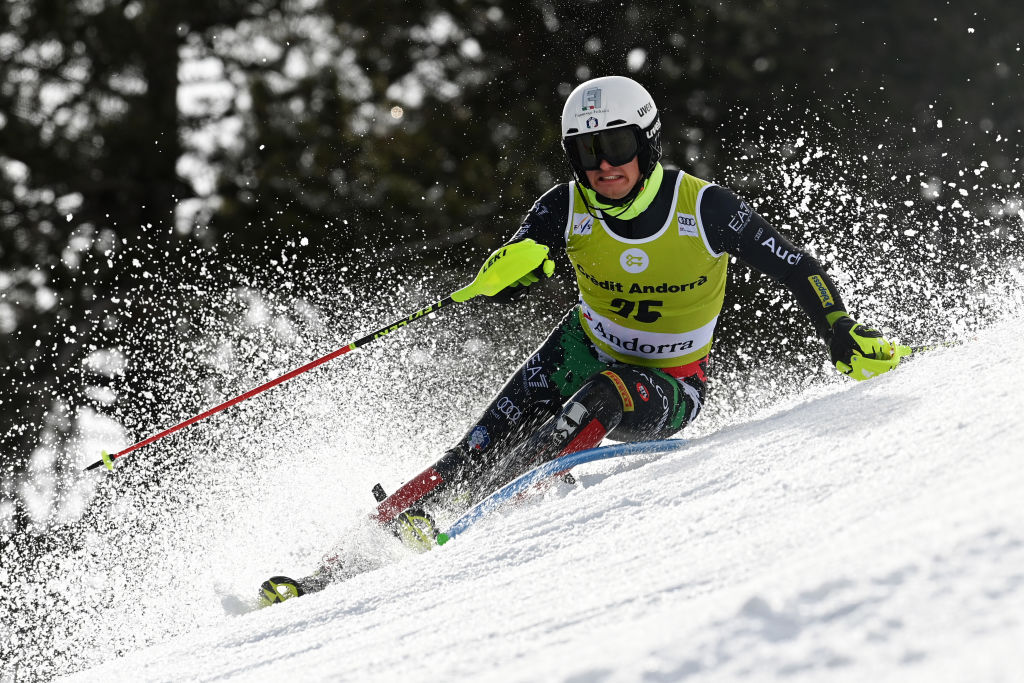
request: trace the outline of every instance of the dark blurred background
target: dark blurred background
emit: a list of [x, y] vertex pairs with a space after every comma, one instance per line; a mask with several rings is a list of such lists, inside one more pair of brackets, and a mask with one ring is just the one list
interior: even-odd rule
[[[1, 534], [45, 526], [27, 508], [21, 492], [38, 470], [79, 467], [61, 456], [83, 407], [114, 415], [125, 400], [139, 405], [139, 394], [118, 390], [132, 341], [197, 334], [187, 298], [170, 309], [152, 303], [152, 291], [196, 276], [229, 281], [240, 269], [273, 273], [283, 253], [303, 247], [338, 265], [338, 278], [376, 286], [377, 275], [339, 270], [361, 250], [371, 249], [382, 266], [397, 272], [450, 271], [457, 280], [475, 272], [478, 260], [512, 233], [536, 197], [569, 175], [559, 145], [559, 118], [564, 98], [581, 80], [607, 74], [628, 74], [646, 85], [663, 111], [665, 158], [701, 177], [734, 186], [777, 224], [801, 224], [778, 194], [780, 176], [763, 152], [791, 147], [809, 127], [843, 151], [846, 188], [870, 197], [900, 184], [914, 205], [888, 207], [934, 229], [917, 236], [898, 233], [886, 247], [927, 239], [936, 272], [961, 273], [963, 240], [939, 229], [950, 204], [993, 217], [992, 230], [972, 237], [998, 250], [1009, 230], [997, 219], [1019, 221], [1013, 192], [990, 196], [984, 187], [1017, 188], [1022, 54], [1018, 36], [1024, 10], [1012, 3], [983, 0], [974, 3], [691, 0], [687, 2], [551, 0], [428, 1], [208, 0], [6, 0], [0, 7], [0, 484]], [[146, 348], [151, 425], [161, 427], [162, 379], [178, 371]], [[823, 243], [837, 242], [859, 257], [848, 223], [804, 207]], [[755, 297], [763, 284], [738, 277], [731, 297]], [[738, 343], [742, 326], [724, 321], [720, 343]], [[950, 198], [950, 182], [977, 190]], [[829, 166], [835, 159], [815, 158], [805, 166]]]

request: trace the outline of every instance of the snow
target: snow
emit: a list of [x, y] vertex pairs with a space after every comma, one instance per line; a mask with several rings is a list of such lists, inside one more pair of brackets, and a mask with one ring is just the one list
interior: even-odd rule
[[[989, 325], [961, 346], [920, 354], [890, 374], [864, 383], [842, 382], [781, 397], [749, 421], [689, 437], [684, 450], [659, 456], [636, 456], [577, 468], [578, 486], [538, 494], [519, 507], [487, 518], [444, 547], [419, 555], [389, 548], [382, 566], [312, 595], [253, 613], [213, 615], [151, 647], [127, 648], [123, 655], [67, 678], [72, 681], [284, 680], [661, 681], [1019, 681], [1024, 667], [1024, 469], [1020, 465], [1024, 369], [1024, 318]], [[253, 514], [286, 501], [300, 510], [305, 504], [298, 481], [276, 500], [251, 501]], [[99, 647], [113, 650], [130, 632], [95, 632]], [[312, 567], [266, 565], [264, 574], [302, 574]], [[207, 576], [193, 586], [197, 597], [212, 593]], [[154, 608], [148, 624], [157, 632], [164, 612]]]

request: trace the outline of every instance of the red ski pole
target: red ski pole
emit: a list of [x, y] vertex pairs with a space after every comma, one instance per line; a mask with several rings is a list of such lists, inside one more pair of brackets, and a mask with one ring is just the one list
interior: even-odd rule
[[477, 275], [473, 282], [431, 305], [393, 323], [383, 327], [333, 352], [274, 379], [113, 454], [103, 451], [101, 459], [87, 466], [86, 471], [105, 465], [108, 470], [113, 470], [115, 460], [193, 424], [209, 417], [357, 348], [389, 334], [453, 303], [463, 302], [481, 294], [491, 296], [518, 282], [524, 284], [536, 281], [538, 272], [550, 277], [554, 268], [554, 262], [547, 258], [548, 248], [527, 239], [498, 249], [492, 254]]
[[108, 470], [113, 470], [113, 461], [173, 433], [220, 412], [238, 403], [242, 402], [359, 347], [363, 346], [451, 304], [454, 300], [451, 295], [404, 318], [382, 328], [333, 352], [293, 370], [180, 423], [151, 436], [112, 455], [103, 450], [101, 459], [87, 466], [86, 471], [105, 465]]

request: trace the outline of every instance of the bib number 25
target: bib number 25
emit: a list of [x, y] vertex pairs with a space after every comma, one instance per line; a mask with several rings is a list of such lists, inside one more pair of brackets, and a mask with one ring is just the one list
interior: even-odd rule
[[611, 304], [616, 314], [626, 318], [632, 317], [635, 320], [642, 323], [653, 323], [662, 316], [660, 311], [655, 310], [656, 307], [663, 305], [663, 301], [659, 300], [644, 300], [634, 301], [620, 298], [612, 299]]

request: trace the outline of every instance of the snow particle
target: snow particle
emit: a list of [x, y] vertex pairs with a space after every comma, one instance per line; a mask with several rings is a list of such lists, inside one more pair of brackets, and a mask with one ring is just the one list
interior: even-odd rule
[[634, 48], [627, 54], [627, 68], [633, 73], [640, 71], [647, 59], [647, 51], [641, 48]]

